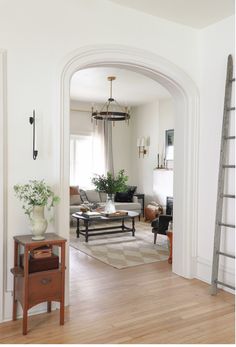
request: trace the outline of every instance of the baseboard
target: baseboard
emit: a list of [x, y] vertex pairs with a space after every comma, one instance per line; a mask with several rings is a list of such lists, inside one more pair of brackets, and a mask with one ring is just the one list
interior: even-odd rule
[[[200, 280], [209, 284], [211, 283], [212, 262], [205, 258], [198, 257], [197, 260], [197, 265], [196, 278]], [[232, 268], [220, 266], [219, 269], [219, 277], [220, 279], [224, 278], [224, 282], [234, 286], [235, 284], [235, 270]], [[226, 287], [219, 286], [219, 288], [221, 288], [224, 290], [233, 294], [235, 294], [236, 293], [232, 290]]]

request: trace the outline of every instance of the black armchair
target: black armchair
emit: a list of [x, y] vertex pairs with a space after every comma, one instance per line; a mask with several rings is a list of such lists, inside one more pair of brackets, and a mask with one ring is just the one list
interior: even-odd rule
[[156, 244], [157, 234], [159, 234], [166, 235], [166, 231], [168, 228], [169, 222], [172, 221], [172, 215], [160, 215], [159, 217], [153, 220], [151, 224], [152, 228], [152, 233], [154, 233], [154, 244]]

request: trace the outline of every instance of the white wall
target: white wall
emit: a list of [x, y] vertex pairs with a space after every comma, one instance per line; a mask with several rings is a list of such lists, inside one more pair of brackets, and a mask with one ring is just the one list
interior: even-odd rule
[[[211, 277], [211, 271], [216, 204], [217, 188], [217, 181], [219, 165], [220, 142], [223, 111], [223, 103], [225, 83], [227, 58], [228, 54], [234, 54], [234, 18], [230, 17], [201, 31], [199, 36], [200, 68], [200, 83], [201, 105], [200, 135], [199, 189], [198, 247], [197, 272], [198, 277], [208, 282]], [[225, 239], [225, 244], [222, 248], [234, 254], [234, 243], [235, 231], [232, 229], [223, 230], [223, 239]], [[224, 275], [228, 281], [233, 281], [234, 263], [232, 260], [226, 260], [225, 264], [221, 263], [225, 270]], [[227, 218], [228, 222], [234, 224], [234, 201], [228, 201], [229, 212]], [[228, 186], [228, 192], [233, 192], [234, 188], [233, 170], [230, 171], [230, 182]], [[235, 163], [233, 156], [234, 141], [230, 143], [231, 151], [231, 163]], [[231, 134], [235, 134], [234, 126], [231, 122]], [[231, 118], [236, 117], [232, 112]]]
[[129, 178], [128, 183], [132, 185], [132, 166], [131, 149], [132, 131], [131, 124], [127, 125], [127, 123], [123, 122], [116, 122], [115, 126], [112, 127], [112, 132], [113, 142], [112, 140], [113, 148], [114, 171], [114, 172], [118, 172], [119, 170], [124, 169]]
[[[169, 99], [157, 101], [134, 108], [132, 114], [132, 160], [132, 181], [138, 187], [138, 191], [145, 194], [145, 204], [151, 201], [156, 201], [157, 197], [154, 190], [153, 171], [157, 166], [157, 153], [161, 154], [163, 149], [163, 154], [164, 156], [165, 136], [165, 129], [174, 129], [174, 117], [172, 100]], [[148, 149], [147, 155], [138, 157], [137, 138], [144, 137], [150, 137], [150, 146], [146, 148]]]
[[[153, 170], [157, 164], [158, 133], [159, 123], [159, 102], [158, 100], [151, 103], [139, 106], [133, 108], [132, 117], [131, 124], [132, 122], [132, 180], [134, 184], [138, 187], [138, 192], [145, 193], [145, 197], [146, 203], [152, 200], [153, 192]], [[143, 154], [139, 159], [137, 143], [137, 139], [142, 137], [150, 137], [150, 145], [147, 149], [147, 153], [143, 158]]]
[[[6, 267], [7, 276], [4, 319], [11, 318], [11, 303], [12, 277], [9, 271], [13, 263], [13, 235], [25, 233], [29, 233], [28, 221], [13, 193], [13, 185], [34, 178], [43, 178], [54, 187], [57, 194], [59, 190], [59, 182], [60, 116], [58, 112], [60, 101], [55, 91], [59, 88], [61, 70], [68, 56], [75, 50], [84, 46], [98, 44], [120, 44], [147, 50], [165, 58], [183, 70], [199, 85], [199, 73], [203, 67], [204, 72], [200, 91], [205, 103], [212, 100], [213, 109], [208, 113], [208, 107], [202, 106], [202, 121], [210, 117], [205, 128], [202, 124], [201, 137], [203, 142], [200, 149], [201, 163], [199, 195], [200, 201], [205, 208], [205, 201], [212, 197], [212, 205], [215, 205], [216, 169], [216, 161], [210, 157], [218, 153], [219, 133], [219, 112], [216, 107], [223, 94], [220, 86], [223, 85], [225, 54], [233, 50], [232, 44], [227, 45], [233, 36], [232, 20], [224, 21], [216, 31], [214, 37], [217, 47], [213, 47], [210, 40], [215, 30], [208, 29], [202, 32], [202, 45], [197, 44], [198, 31], [190, 28], [113, 4], [104, 0], [24, 0], [20, 1], [10, 0], [0, 0], [0, 47], [7, 50], [7, 62], [8, 86], [7, 90], [8, 110], [8, 204], [9, 208], [8, 217], [7, 242], [4, 246], [7, 251], [7, 263], [0, 265]], [[27, 119], [35, 107], [38, 124], [38, 146], [39, 154], [36, 162], [32, 158], [32, 130]], [[207, 214], [202, 207], [199, 211], [199, 219], [205, 220], [204, 227], [199, 222], [199, 231], [212, 233], [212, 219], [213, 207]], [[211, 245], [212, 237], [204, 238], [202, 233], [199, 239], [199, 246], [204, 248]], [[206, 148], [208, 148], [207, 159], [214, 161], [207, 174], [205, 168]], [[199, 60], [198, 53], [200, 49], [205, 49], [207, 53], [207, 61]], [[208, 134], [217, 126], [217, 132], [209, 139]], [[208, 89], [213, 91], [211, 99], [207, 99]], [[56, 230], [55, 225], [51, 225], [49, 230]], [[218, 77], [221, 84], [216, 83]], [[202, 87], [205, 80], [206, 86]]]
[[76, 100], [71, 100], [71, 106], [70, 104], [71, 109], [70, 114], [70, 134], [76, 135], [77, 134], [87, 134], [92, 133], [93, 129], [93, 125], [91, 121], [91, 105], [84, 103], [74, 101]]

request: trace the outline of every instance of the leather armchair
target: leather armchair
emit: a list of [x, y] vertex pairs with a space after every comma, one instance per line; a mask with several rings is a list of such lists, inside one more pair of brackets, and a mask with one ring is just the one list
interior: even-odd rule
[[156, 244], [157, 234], [167, 235], [166, 234], [166, 230], [167, 232], [169, 222], [172, 221], [172, 215], [160, 215], [159, 217], [153, 220], [151, 224], [152, 228], [152, 233], [154, 233], [154, 244]]

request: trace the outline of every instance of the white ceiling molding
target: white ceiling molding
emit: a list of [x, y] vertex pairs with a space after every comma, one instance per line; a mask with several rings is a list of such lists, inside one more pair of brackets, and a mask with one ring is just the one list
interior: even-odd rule
[[235, 0], [144, 0], [108, 0], [119, 5], [143, 12], [144, 13], [158, 17], [194, 28], [201, 29], [235, 14]]

